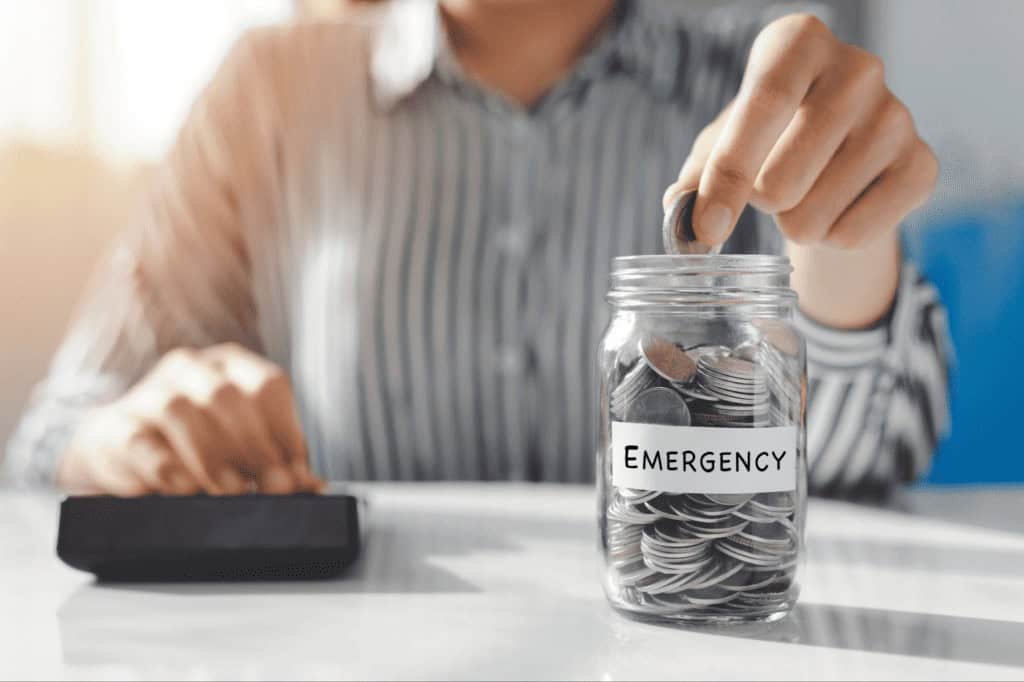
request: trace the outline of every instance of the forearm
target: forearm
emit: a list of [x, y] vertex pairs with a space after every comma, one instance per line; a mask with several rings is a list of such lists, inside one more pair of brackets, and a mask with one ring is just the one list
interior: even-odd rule
[[823, 324], [842, 329], [852, 329], [868, 327], [884, 316], [891, 306], [899, 284], [901, 253], [898, 231], [894, 231], [859, 249], [855, 250], [842, 250], [822, 245], [801, 245], [787, 241], [787, 251], [794, 267], [791, 283], [799, 296], [800, 308], [805, 315]]

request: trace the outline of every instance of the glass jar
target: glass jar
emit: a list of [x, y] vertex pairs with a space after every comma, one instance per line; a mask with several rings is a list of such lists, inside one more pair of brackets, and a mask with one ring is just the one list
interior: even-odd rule
[[606, 595], [615, 609], [650, 620], [713, 622], [773, 620], [786, 614], [797, 598], [796, 570], [802, 553], [806, 497], [806, 472], [804, 419], [806, 394], [805, 345], [791, 323], [797, 295], [789, 288], [790, 263], [786, 257], [754, 255], [626, 256], [613, 260], [608, 298], [613, 311], [599, 353], [601, 383], [597, 465], [599, 512]]

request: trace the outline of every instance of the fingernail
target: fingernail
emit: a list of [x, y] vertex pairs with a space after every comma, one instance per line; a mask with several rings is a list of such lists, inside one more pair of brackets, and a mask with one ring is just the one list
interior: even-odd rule
[[733, 214], [730, 208], [720, 203], [715, 202], [706, 207], [702, 215], [698, 227], [702, 238], [715, 244], [723, 242], [732, 223]]
[[681, 185], [677, 182], [669, 186], [663, 195], [662, 202], [664, 211], [668, 212], [678, 197], [683, 192]]
[[316, 490], [318, 479], [311, 471], [307, 464], [302, 463], [293, 465], [292, 470], [293, 476], [299, 487], [305, 490]]
[[236, 471], [232, 469], [224, 469], [217, 477], [216, 481], [221, 489], [222, 494], [241, 494], [245, 488], [245, 482], [241, 475]]
[[262, 477], [262, 487], [265, 492], [274, 493], [284, 493], [291, 492], [294, 487], [294, 480], [291, 474], [283, 467], [278, 465], [274, 465], [265, 471]]

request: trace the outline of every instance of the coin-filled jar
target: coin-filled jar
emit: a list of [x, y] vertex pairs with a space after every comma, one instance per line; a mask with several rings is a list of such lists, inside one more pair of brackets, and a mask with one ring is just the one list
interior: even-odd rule
[[789, 286], [790, 264], [786, 257], [755, 255], [624, 256], [613, 261], [608, 301], [613, 311], [600, 350], [601, 391], [597, 462], [599, 514], [606, 595], [614, 608], [646, 619], [710, 622], [773, 620], [787, 613], [797, 598], [796, 572], [802, 551], [806, 495], [806, 469], [804, 423], [806, 383], [805, 343], [792, 325], [796, 296]]

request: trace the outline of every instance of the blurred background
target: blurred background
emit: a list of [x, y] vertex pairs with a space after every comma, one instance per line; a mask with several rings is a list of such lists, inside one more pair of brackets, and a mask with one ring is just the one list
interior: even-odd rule
[[[96, 258], [120, 229], [131, 220], [150, 171], [169, 144], [195, 96], [238, 35], [252, 25], [349, 11], [346, 0], [0, 0], [0, 445], [6, 442], [34, 382], [42, 376]], [[1012, 433], [1022, 402], [1016, 389], [1024, 384], [1024, 365], [1014, 359], [1024, 326], [1024, 228], [1024, 80], [1019, 73], [1024, 57], [1019, 28], [1024, 24], [1024, 3], [1017, 0], [847, 0], [831, 4], [842, 35], [879, 53], [887, 62], [890, 87], [911, 107], [924, 137], [934, 145], [944, 169], [935, 199], [907, 222], [907, 248], [941, 290], [948, 307], [957, 353], [952, 437], [941, 448], [928, 480], [930, 484], [1024, 481], [1024, 462]], [[713, 4], [708, 0], [660, 0], [683, 11], [703, 11]]]

